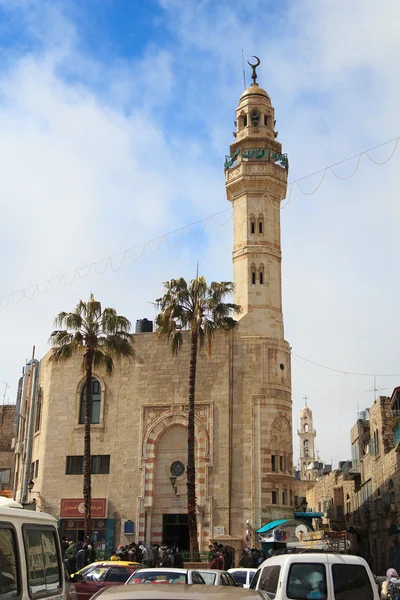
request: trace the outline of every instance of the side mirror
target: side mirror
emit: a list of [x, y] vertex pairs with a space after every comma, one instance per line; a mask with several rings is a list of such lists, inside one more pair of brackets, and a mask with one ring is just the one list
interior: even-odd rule
[[71, 581], [75, 583], [75, 582], [79, 582], [82, 581], [82, 574], [78, 573], [74, 573], [76, 574], [71, 575]]

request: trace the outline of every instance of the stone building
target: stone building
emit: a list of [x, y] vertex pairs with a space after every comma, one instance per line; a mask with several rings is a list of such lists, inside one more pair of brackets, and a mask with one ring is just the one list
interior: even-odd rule
[[[284, 338], [281, 279], [280, 205], [286, 194], [287, 178], [287, 159], [276, 139], [274, 110], [267, 92], [255, 82], [241, 95], [236, 113], [235, 139], [225, 162], [226, 192], [234, 212], [233, 264], [236, 302], [243, 308], [236, 331], [227, 336], [220, 335], [215, 338], [211, 360], [200, 352], [196, 384], [196, 417], [197, 505], [200, 547], [205, 550], [214, 535], [230, 536], [231, 544], [244, 542], [247, 527], [256, 529], [269, 520], [293, 517], [292, 415], [290, 347]], [[185, 465], [187, 453], [187, 406], [189, 351], [188, 336], [184, 334], [183, 348], [178, 358], [172, 358], [168, 347], [151, 331], [134, 335], [136, 356], [134, 361], [116, 361], [114, 374], [110, 377], [101, 372], [94, 372], [92, 428], [92, 504], [93, 529], [98, 545], [109, 548], [117, 543], [145, 539], [150, 543], [178, 543], [184, 548], [188, 547]], [[27, 502], [34, 497], [38, 509], [52, 513], [60, 519], [61, 534], [77, 538], [83, 534], [82, 497], [84, 380], [81, 371], [81, 357], [77, 356], [62, 366], [49, 362], [47, 355], [38, 363], [32, 361], [25, 375], [33, 380], [24, 383], [21, 413], [32, 419], [31, 436], [20, 422], [19, 443], [31, 445], [31, 452], [20, 446], [17, 457], [15, 498]], [[32, 492], [28, 490], [24, 455], [29, 457]]]
[[11, 496], [12, 486], [12, 477], [14, 462], [14, 452], [12, 448], [12, 442], [15, 437], [14, 421], [15, 413], [15, 405], [4, 404], [0, 406], [0, 496]]
[[378, 397], [371, 408], [359, 413], [357, 421], [351, 430], [351, 446], [352, 460], [340, 462], [338, 469], [328, 475], [318, 477], [314, 484], [309, 485], [306, 494], [308, 506], [325, 514], [324, 522], [327, 527], [340, 530], [348, 529], [353, 549], [371, 561], [374, 572], [378, 574], [384, 574], [389, 566], [400, 569], [400, 485], [399, 418], [400, 388], [395, 388], [391, 397]]

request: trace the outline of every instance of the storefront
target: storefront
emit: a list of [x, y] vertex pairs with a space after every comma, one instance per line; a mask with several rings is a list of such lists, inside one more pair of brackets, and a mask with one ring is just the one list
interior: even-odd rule
[[[92, 538], [94, 543], [94, 547], [97, 552], [110, 552], [114, 545], [114, 519], [107, 518], [107, 498], [93, 498], [91, 505], [91, 520]], [[61, 500], [60, 513], [60, 533], [62, 538], [68, 538], [75, 542], [84, 539], [84, 503], [83, 498], [66, 498]]]

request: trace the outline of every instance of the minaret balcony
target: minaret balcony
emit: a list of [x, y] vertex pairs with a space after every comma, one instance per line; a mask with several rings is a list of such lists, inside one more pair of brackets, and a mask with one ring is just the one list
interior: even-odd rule
[[248, 160], [226, 169], [225, 174], [226, 184], [233, 182], [237, 179], [244, 176], [251, 177], [252, 181], [257, 180], [257, 176], [265, 177], [266, 176], [270, 176], [279, 180], [285, 183], [287, 182], [287, 168], [276, 163], [263, 160]]
[[315, 436], [316, 434], [316, 430], [314, 429], [312, 429], [306, 432], [306, 431], [297, 430], [297, 434], [300, 436], [304, 435], [305, 437], [310, 436]]

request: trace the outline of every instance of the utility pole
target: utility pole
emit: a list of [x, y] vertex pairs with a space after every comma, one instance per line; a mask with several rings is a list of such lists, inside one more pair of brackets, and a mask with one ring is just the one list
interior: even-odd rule
[[387, 388], [377, 388], [376, 383], [376, 375], [374, 375], [373, 378], [373, 388], [365, 391], [369, 392], [373, 392], [373, 401], [374, 403], [377, 397], [377, 392], [379, 392], [387, 390]]
[[2, 381], [2, 382], [4, 385], [3, 401], [2, 402], [3, 406], [5, 403], [5, 402], [7, 391], [10, 387], [8, 383], [3, 380]]

